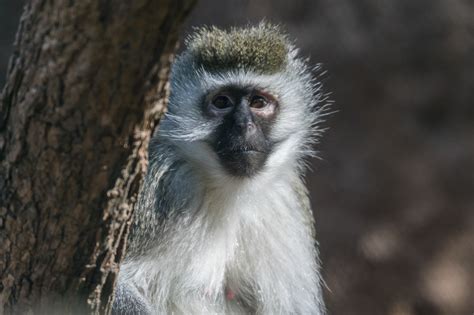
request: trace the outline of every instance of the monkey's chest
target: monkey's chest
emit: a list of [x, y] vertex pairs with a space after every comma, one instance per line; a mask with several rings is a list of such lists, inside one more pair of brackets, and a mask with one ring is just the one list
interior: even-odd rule
[[229, 313], [235, 314], [240, 313], [254, 313], [257, 307], [257, 301], [261, 299], [258, 297], [259, 284], [256, 282], [260, 277], [255, 274], [259, 270], [257, 266], [262, 264], [269, 256], [260, 254], [258, 249], [262, 246], [257, 244], [262, 241], [255, 236], [260, 233], [243, 233], [244, 231], [227, 227], [227, 228], [215, 231], [202, 238], [208, 241], [200, 249], [192, 252], [190, 259], [192, 262], [188, 271], [193, 274], [182, 275], [183, 278], [191, 279], [195, 279], [200, 282], [199, 286], [204, 289], [206, 297], [210, 302], [220, 304]]
[[282, 221], [274, 211], [276, 200], [258, 203], [243, 203], [250, 209], [242, 209], [242, 203], [237, 203], [235, 208], [226, 203], [224, 207], [213, 207], [216, 203], [205, 205], [197, 213], [203, 215], [196, 217], [183, 233], [174, 233], [170, 238], [177, 237], [173, 243], [180, 246], [167, 246], [167, 254], [172, 255], [167, 261], [183, 262], [183, 267], [170, 285], [180, 295], [185, 292], [187, 296], [194, 295], [212, 308], [221, 313], [224, 307], [230, 313], [253, 313], [262, 307], [258, 306], [269, 298], [274, 288], [275, 278], [279, 273], [275, 269], [278, 264], [288, 253], [278, 249], [292, 248], [289, 244], [285, 244], [284, 230], [273, 224]]

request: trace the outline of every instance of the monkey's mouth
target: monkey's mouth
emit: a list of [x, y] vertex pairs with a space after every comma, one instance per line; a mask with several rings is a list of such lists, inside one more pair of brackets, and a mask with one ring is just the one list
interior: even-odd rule
[[217, 154], [221, 160], [238, 161], [242, 161], [241, 160], [246, 158], [246, 157], [250, 158], [252, 156], [260, 156], [258, 155], [266, 156], [267, 154], [268, 153], [262, 150], [250, 149], [232, 149], [230, 150], [222, 150], [217, 152]]
[[265, 154], [266, 152], [262, 150], [248, 149], [241, 149], [239, 150], [230, 150], [231, 154]]
[[240, 177], [250, 177], [256, 173], [261, 170], [268, 156], [267, 152], [261, 150], [257, 150], [249, 148], [243, 148], [239, 149], [235, 149], [216, 152], [219, 158], [221, 163], [228, 172], [232, 175]]

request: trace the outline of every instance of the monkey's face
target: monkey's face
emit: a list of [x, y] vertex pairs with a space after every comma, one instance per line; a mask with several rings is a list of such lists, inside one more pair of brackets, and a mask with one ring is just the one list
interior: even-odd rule
[[240, 87], [231, 85], [215, 90], [205, 96], [202, 107], [203, 113], [217, 126], [207, 141], [218, 156], [219, 161], [226, 171], [235, 176], [248, 177], [257, 173], [264, 165], [272, 150], [273, 144], [269, 137], [272, 126], [279, 111], [278, 101], [271, 94], [252, 87]]
[[[232, 29], [228, 32], [213, 28], [203, 28], [188, 39], [185, 51], [177, 57], [173, 65], [170, 82], [170, 94], [167, 113], [161, 121], [156, 143], [164, 143], [177, 156], [181, 157], [209, 182], [220, 184], [248, 182], [250, 176], [253, 183], [265, 183], [296, 170], [300, 171], [304, 169], [303, 159], [313, 153], [312, 146], [319, 133], [318, 124], [325, 107], [317, 107], [321, 97], [320, 83], [314, 80], [305, 60], [298, 57], [298, 51], [276, 27], [262, 24], [248, 29]], [[159, 155], [159, 151], [151, 148], [150, 152]]]
[[303, 167], [300, 161], [312, 153], [311, 145], [316, 134], [319, 111], [314, 109], [318, 101], [318, 86], [313, 83], [311, 75], [299, 60], [289, 60], [287, 67], [280, 72], [272, 74], [261, 74], [241, 69], [233, 71], [211, 72], [192, 66], [192, 55], [185, 55], [175, 63], [171, 78], [171, 91], [167, 113], [160, 123], [160, 130], [158, 134], [158, 143], [165, 143], [194, 167], [195, 171], [212, 181], [217, 178], [216, 183], [229, 182], [251, 179], [261, 183], [273, 180], [293, 169]]
[[196, 171], [209, 177], [221, 179], [227, 176], [244, 179], [251, 178], [270, 180], [291, 169], [297, 167], [301, 158], [311, 153], [311, 143], [318, 112], [313, 110], [316, 100], [314, 96], [309, 75], [302, 75], [296, 70], [270, 75], [261, 75], [244, 71], [214, 74], [203, 71], [193, 71], [190, 77], [176, 71], [171, 83], [171, 92], [167, 114], [160, 124], [160, 140], [171, 144], [179, 150], [174, 151], [197, 167]]

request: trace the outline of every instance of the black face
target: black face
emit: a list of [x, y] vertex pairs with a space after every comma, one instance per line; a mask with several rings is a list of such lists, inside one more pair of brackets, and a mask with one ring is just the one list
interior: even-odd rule
[[220, 119], [220, 124], [212, 138], [211, 143], [222, 164], [229, 173], [235, 176], [248, 177], [257, 173], [264, 165], [272, 149], [273, 144], [268, 139], [271, 127], [278, 112], [278, 104], [275, 98], [270, 94], [251, 88], [226, 87], [207, 96], [204, 105], [205, 114], [214, 119]]

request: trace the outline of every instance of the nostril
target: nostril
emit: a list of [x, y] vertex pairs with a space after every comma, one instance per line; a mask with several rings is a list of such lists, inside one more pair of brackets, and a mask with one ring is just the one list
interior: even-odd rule
[[248, 122], [246, 128], [247, 126], [246, 130], [247, 128], [247, 133], [252, 134], [256, 131], [256, 127], [255, 123], [251, 122]]

